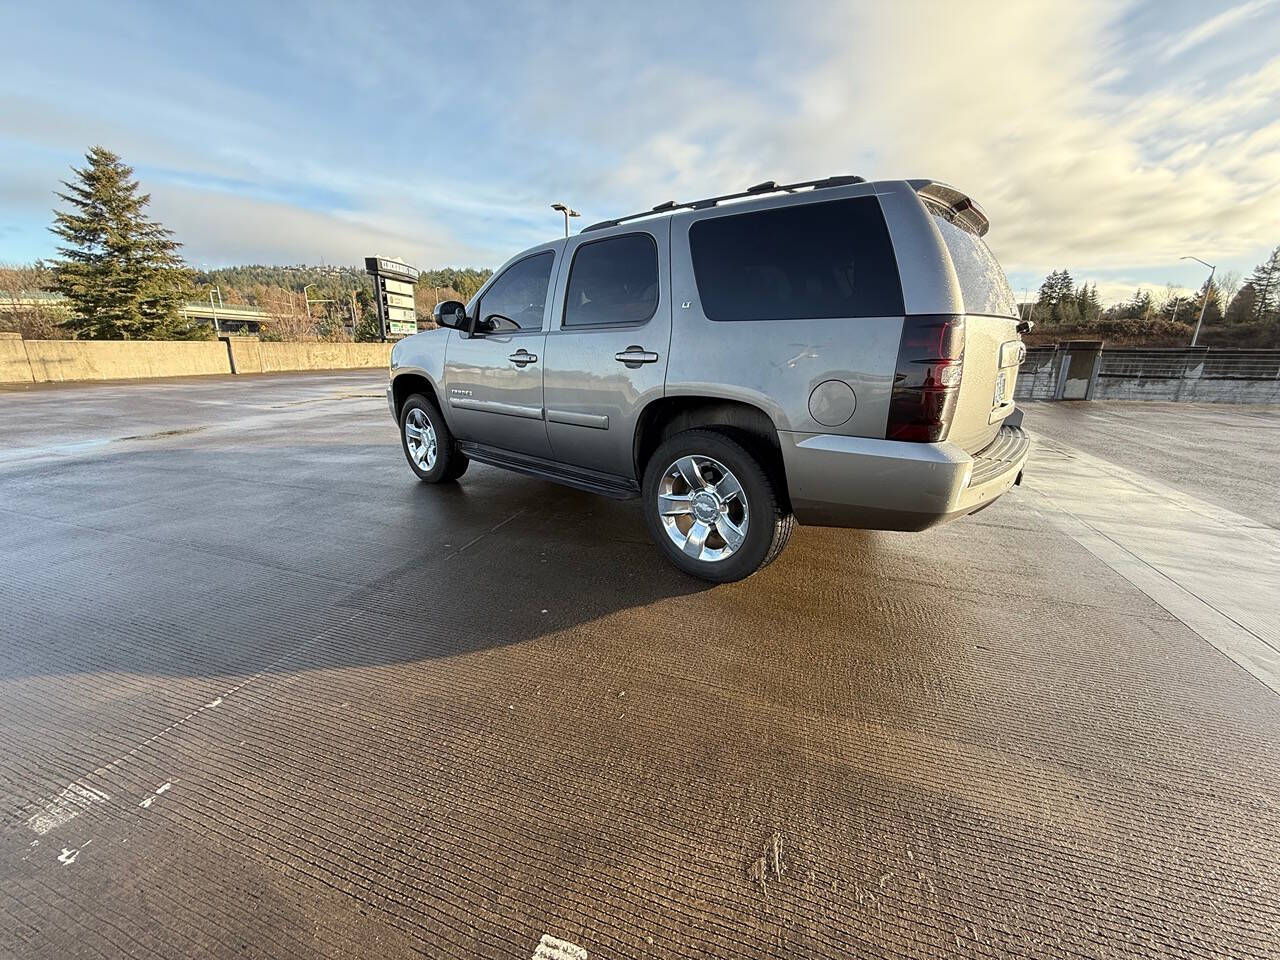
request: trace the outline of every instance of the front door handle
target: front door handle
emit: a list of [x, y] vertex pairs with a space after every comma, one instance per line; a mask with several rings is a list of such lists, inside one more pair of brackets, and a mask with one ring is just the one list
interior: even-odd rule
[[660, 358], [657, 353], [644, 350], [640, 345], [630, 345], [625, 350], [615, 353], [615, 360], [622, 363], [629, 368], [637, 368], [644, 364], [657, 362]]
[[538, 359], [537, 355], [528, 352], [523, 349], [521, 349], [509, 356], [509, 360], [521, 367], [529, 364], [536, 363]]

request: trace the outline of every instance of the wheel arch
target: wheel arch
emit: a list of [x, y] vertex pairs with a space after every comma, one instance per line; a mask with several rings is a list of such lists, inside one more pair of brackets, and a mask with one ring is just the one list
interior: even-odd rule
[[638, 418], [633, 444], [633, 457], [637, 480], [642, 480], [649, 459], [662, 443], [670, 437], [687, 430], [699, 428], [719, 430], [735, 438], [759, 458], [785, 503], [790, 504], [784, 464], [776, 425], [763, 409], [748, 402], [704, 395], [682, 395], [657, 398], [644, 408]]
[[395, 375], [391, 382], [392, 400], [397, 421], [399, 421], [404, 402], [412, 395], [421, 393], [433, 402], [440, 411], [442, 416], [446, 416], [440, 399], [439, 392], [429, 376], [420, 371], [410, 370]]

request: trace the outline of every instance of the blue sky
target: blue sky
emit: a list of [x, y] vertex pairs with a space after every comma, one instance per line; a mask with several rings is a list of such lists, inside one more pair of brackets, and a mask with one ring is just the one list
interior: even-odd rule
[[126, 3], [10, 4], [1, 16], [8, 42], [0, 66], [0, 262], [21, 262], [55, 253], [48, 227], [57, 182], [94, 142], [123, 154], [152, 195], [154, 213], [176, 231], [192, 264], [355, 262], [366, 254], [398, 255], [420, 265], [497, 264], [518, 249], [554, 236], [560, 224], [548, 204], [562, 199], [584, 212], [584, 223], [676, 199], [715, 194], [756, 182], [852, 173], [881, 178], [928, 176], [958, 184], [983, 204], [992, 219], [991, 243], [1020, 291], [1061, 266], [1099, 283], [1105, 298], [1116, 299], [1140, 284], [1197, 286], [1204, 270], [1177, 257], [1189, 253], [1245, 273], [1280, 242], [1280, 0], [1210, 3], [824, 3], [266, 4], [227, 0], [218, 4]]

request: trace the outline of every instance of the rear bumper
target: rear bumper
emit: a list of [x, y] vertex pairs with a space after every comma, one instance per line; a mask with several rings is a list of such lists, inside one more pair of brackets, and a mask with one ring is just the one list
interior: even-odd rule
[[797, 520], [803, 524], [893, 530], [921, 530], [970, 514], [987, 506], [1018, 482], [1030, 451], [1030, 440], [1020, 426], [1021, 412], [1014, 411], [989, 447], [972, 456], [952, 443], [924, 444], [822, 434], [779, 433], [791, 502]]

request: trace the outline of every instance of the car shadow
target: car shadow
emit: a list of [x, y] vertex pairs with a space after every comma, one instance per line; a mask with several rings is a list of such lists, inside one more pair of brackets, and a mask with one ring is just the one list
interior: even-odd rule
[[6, 472], [5, 530], [0, 533], [0, 575], [12, 614], [0, 653], [0, 677], [106, 672], [157, 675], [230, 676], [449, 657], [514, 643], [711, 587], [672, 568], [649, 540], [637, 502], [618, 502], [477, 464], [456, 484], [433, 486], [415, 481], [395, 449], [381, 444], [256, 444], [238, 447], [170, 438], [154, 448], [38, 463]]

